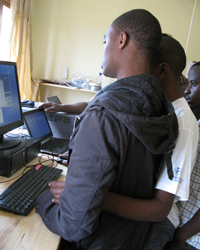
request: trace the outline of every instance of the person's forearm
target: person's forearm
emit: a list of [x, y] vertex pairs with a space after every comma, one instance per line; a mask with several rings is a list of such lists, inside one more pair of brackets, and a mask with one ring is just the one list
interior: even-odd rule
[[128, 197], [112, 193], [108, 193], [105, 204], [104, 205], [103, 210], [107, 210], [106, 211], [125, 218], [134, 220], [143, 221], [161, 221], [166, 218], [171, 208], [174, 199], [174, 195], [165, 192], [163, 192], [167, 194], [169, 200], [167, 202], [163, 202], [163, 201], [158, 194], [158, 198], [150, 199], [135, 199]]
[[174, 240], [179, 241], [186, 241], [186, 240], [200, 232], [200, 208], [189, 221], [181, 227], [177, 229], [174, 238]]
[[72, 114], [78, 114], [82, 113], [87, 106], [89, 104], [86, 102], [80, 102], [78, 103], [66, 105], [61, 105], [60, 107], [60, 111], [65, 112]]

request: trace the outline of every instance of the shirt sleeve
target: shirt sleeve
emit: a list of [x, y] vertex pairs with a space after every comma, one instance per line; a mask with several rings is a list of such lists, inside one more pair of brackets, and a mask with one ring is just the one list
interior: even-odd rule
[[173, 194], [177, 196], [176, 200], [184, 201], [188, 200], [189, 196], [190, 179], [192, 170], [194, 166], [196, 155], [196, 146], [198, 139], [194, 137], [196, 133], [183, 129], [179, 130], [179, 134], [175, 149], [172, 155], [172, 160], [173, 172], [174, 176], [171, 181], [168, 177], [166, 164], [165, 160], [160, 173], [158, 179], [156, 186], [156, 189], [162, 190]]
[[68, 241], [78, 241], [91, 234], [95, 231], [98, 226], [99, 215], [100, 215], [107, 193], [116, 176], [116, 166], [118, 165], [117, 154], [117, 150], [118, 146], [116, 129], [113, 129], [113, 124], [106, 113], [93, 110], [86, 115], [79, 124], [79, 128], [72, 141], [73, 147], [68, 168], [65, 184], [65, 188], [60, 197], [59, 204], [54, 204], [51, 202], [52, 196], [49, 190], [39, 196], [36, 202], [37, 211], [41, 216], [47, 227], [53, 232], [61, 236]]

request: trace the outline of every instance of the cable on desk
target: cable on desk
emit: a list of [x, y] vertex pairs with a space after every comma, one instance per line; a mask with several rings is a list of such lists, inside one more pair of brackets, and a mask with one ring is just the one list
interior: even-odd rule
[[[16, 179], [23, 175], [25, 171], [29, 168], [31, 168], [37, 166], [39, 164], [46, 166], [52, 167], [56, 168], [58, 165], [58, 164], [53, 155], [52, 156], [50, 155], [45, 155], [45, 159], [47, 156], [47, 159], [42, 161], [42, 157], [44, 157], [44, 154], [38, 156], [38, 163], [33, 165], [26, 165], [25, 160], [25, 154], [23, 154], [23, 159], [22, 159], [24, 167], [24, 170], [20, 174], [15, 177], [14, 177], [11, 179], [4, 181], [0, 181], [0, 185], [2, 183], [4, 183], [15, 180]], [[25, 153], [26, 151], [26, 142], [29, 137], [30, 139], [30, 136], [22, 132], [17, 135], [19, 136], [16, 136], [16, 138], [20, 138], [19, 137], [20, 134], [20, 137], [25, 139]], [[51, 162], [49, 164], [45, 164], [46, 162], [50, 162], [49, 161]], [[7, 135], [8, 137], [10, 136], [8, 135]], [[22, 130], [23, 132], [23, 129]]]
[[[38, 160], [41, 165], [43, 165], [51, 167], [55, 167], [56, 168], [58, 164], [53, 155], [40, 154], [42, 155], [38, 156]], [[48, 158], [42, 161], [41, 158], [45, 156], [45, 158]], [[44, 163], [49, 162], [50, 160], [50, 163], [45, 165]]]
[[[0, 185], [2, 183], [4, 183], [15, 180], [16, 179], [23, 175], [27, 169], [34, 167], [35, 167], [39, 164], [46, 166], [52, 167], [56, 168], [58, 165], [58, 164], [54, 158], [54, 156], [46, 155], [45, 156], [45, 157], [49, 157], [47, 158], [49, 159], [42, 161], [41, 160], [44, 155], [40, 155], [39, 157], [38, 155], [38, 163], [37, 163], [33, 165], [28, 165], [24, 164], [24, 170], [21, 172], [23, 173], [21, 173], [15, 177], [14, 177], [11, 179], [3, 181], [0, 181]], [[43, 163], [48, 162], [51, 161], [50, 163], [45, 165], [45, 164]], [[54, 167], [54, 163], [56, 163], [55, 165]]]
[[5, 183], [16, 179], [23, 175], [26, 169], [27, 170], [29, 168], [35, 167], [37, 164], [32, 165], [26, 166], [25, 164], [24, 169], [22, 172], [23, 173], [21, 173], [15, 177], [14, 177], [11, 179], [4, 181], [0, 181], [0, 185], [1, 183]]

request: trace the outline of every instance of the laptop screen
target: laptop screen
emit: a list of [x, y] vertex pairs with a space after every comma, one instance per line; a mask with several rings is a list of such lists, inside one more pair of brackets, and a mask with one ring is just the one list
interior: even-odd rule
[[37, 138], [43, 140], [53, 136], [48, 122], [43, 109], [33, 109], [35, 110], [28, 111], [23, 113], [25, 123], [28, 131], [31, 137]]

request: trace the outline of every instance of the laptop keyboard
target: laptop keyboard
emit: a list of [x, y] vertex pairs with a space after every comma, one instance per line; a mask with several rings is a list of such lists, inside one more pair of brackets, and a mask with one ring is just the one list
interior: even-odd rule
[[38, 195], [42, 192], [49, 187], [48, 185], [50, 181], [55, 180], [60, 176], [63, 170], [51, 167], [39, 165], [35, 167], [33, 167], [29, 170], [12, 184], [5, 190], [0, 194], [0, 209], [19, 214], [23, 215], [27, 215], [34, 206], [35, 201]]
[[67, 138], [66, 140], [59, 138], [52, 138], [52, 139], [43, 145], [41, 145], [40, 151], [46, 153], [44, 152], [48, 153], [47, 152], [51, 154], [57, 155], [61, 153], [66, 152], [68, 149], [69, 141]]

